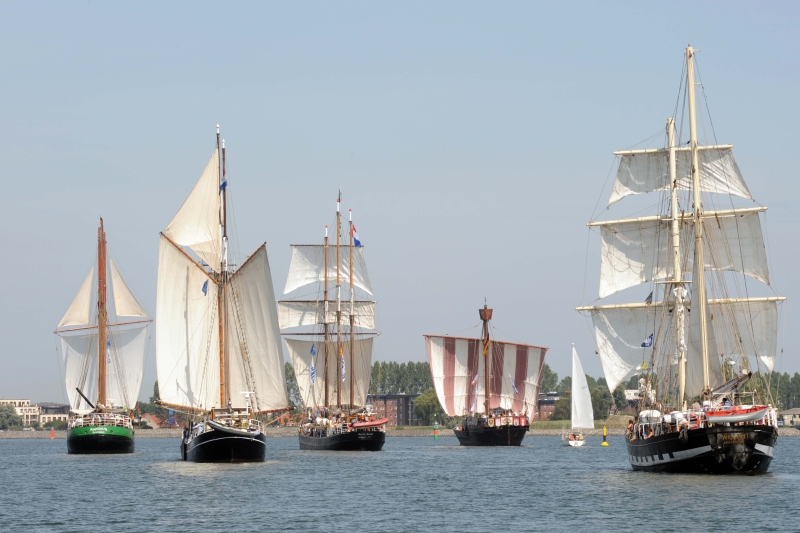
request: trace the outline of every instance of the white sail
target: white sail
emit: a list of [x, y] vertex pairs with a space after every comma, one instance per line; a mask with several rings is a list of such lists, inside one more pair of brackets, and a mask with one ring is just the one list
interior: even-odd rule
[[208, 409], [220, 406], [219, 343], [217, 284], [205, 271], [187, 257], [162, 235], [160, 241], [158, 276], [156, 325], [157, 372], [161, 401], [188, 407]]
[[718, 350], [726, 356], [734, 355], [747, 356], [759, 359], [770, 373], [774, 368], [777, 346], [777, 335], [778, 317], [776, 301], [752, 301], [744, 299], [729, 303], [711, 301], [709, 306], [711, 314], [713, 328]]
[[[122, 329], [109, 327], [106, 353], [107, 385], [106, 393], [108, 406], [121, 407], [129, 410], [135, 407], [141, 385], [144, 364], [146, 335], [146, 326]], [[96, 402], [98, 391], [98, 332], [94, 328], [90, 333], [76, 334], [65, 334], [61, 336], [62, 352], [64, 361], [66, 388], [72, 411], [84, 414], [93, 410], [76, 391], [77, 386], [92, 402]]]
[[255, 392], [251, 405], [256, 412], [284, 408], [289, 405], [286, 392], [282, 350], [276, 310], [276, 305], [266, 248], [263, 244], [230, 278], [227, 288], [228, 332], [227, 340], [229, 364], [229, 388], [232, 405], [236, 407], [245, 407], [245, 398], [242, 392]]
[[86, 325], [91, 321], [90, 312], [92, 305], [91, 291], [93, 282], [94, 272], [94, 266], [89, 272], [80, 287], [75, 297], [69, 306], [67, 311], [59, 323], [58, 328], [77, 325]]
[[[482, 355], [482, 345], [480, 340], [443, 336], [425, 335], [429, 360], [435, 389], [442, 408], [450, 416], [462, 416], [469, 413], [485, 413], [485, 359]], [[491, 369], [490, 374], [490, 409], [499, 408], [507, 409], [534, 417], [538, 404], [538, 395], [546, 348], [512, 343], [492, 342], [490, 346]]]
[[642, 348], [642, 344], [649, 335], [653, 333], [654, 325], [658, 322], [656, 318], [657, 311], [647, 307], [627, 308], [622, 307], [605, 309], [597, 308], [592, 310], [592, 317], [598, 350], [605, 377], [610, 391], [614, 390], [621, 382], [642, 370], [642, 363], [648, 360], [651, 348]]
[[[324, 264], [324, 245], [293, 245], [289, 272], [284, 290], [284, 295], [307, 285], [317, 283], [323, 283], [325, 279]], [[363, 247], [354, 247], [353, 252], [353, 284], [372, 296], [373, 292], [363, 254]], [[340, 281], [343, 286], [349, 284], [350, 268], [350, 250], [348, 245], [342, 245], [340, 249], [341, 266], [340, 271]], [[328, 246], [328, 284], [336, 284], [336, 246]]]
[[[668, 218], [649, 217], [642, 219], [601, 222], [601, 268], [599, 297], [603, 298], [623, 289], [657, 279], [671, 279], [673, 273]], [[732, 210], [718, 213], [711, 212], [704, 216], [705, 270], [725, 270], [743, 273], [769, 284], [769, 275], [765, 248], [758, 211], [749, 211], [739, 214]], [[684, 270], [690, 271], [693, 267], [694, 222], [687, 218], [682, 222], [681, 239], [681, 249], [686, 257]]]
[[590, 390], [579, 358], [577, 352], [573, 345], [572, 354], [572, 382], [571, 405], [571, 420], [573, 429], [594, 428], [594, 421]]
[[[328, 380], [328, 405], [336, 405], [336, 387], [340, 387], [341, 404], [349, 404], [350, 379], [354, 379], [354, 405], [361, 406], [365, 405], [371, 374], [371, 362], [373, 338], [354, 340], [353, 347], [354, 370], [349, 368], [350, 362], [350, 341], [342, 341], [342, 351], [345, 361], [345, 381], [341, 379], [342, 372], [339, 363], [337, 346], [335, 339], [327, 342]], [[325, 364], [326, 342], [317, 340], [313, 341], [286, 339], [287, 346], [294, 370], [302, 402], [305, 407], [323, 406], [325, 399]], [[311, 375], [312, 360], [314, 368], [314, 381], [312, 384]]]
[[163, 233], [177, 244], [183, 246], [188, 246], [212, 268], [218, 272], [220, 263], [221, 238], [220, 227], [220, 209], [221, 205], [219, 175], [219, 153], [215, 150], [207, 166], [186, 200]]
[[132, 293], [119, 272], [113, 260], [110, 260], [112, 289], [114, 300], [115, 315], [122, 316], [147, 317], [147, 314]]
[[[609, 202], [609, 206], [629, 195], [669, 190], [670, 185], [668, 161], [669, 150], [657, 150], [644, 153], [622, 155]], [[729, 194], [748, 199], [752, 198], [730, 148], [700, 150], [698, 155], [699, 159], [702, 191], [723, 194]], [[677, 166], [678, 190], [692, 190], [691, 154], [688, 150], [677, 151]]]
[[[322, 324], [337, 324], [336, 300], [329, 301], [327, 313], [325, 313], [325, 301], [312, 301], [290, 300], [278, 302], [278, 310], [279, 324], [281, 329]], [[354, 326], [369, 329], [375, 329], [375, 301], [354, 301], [353, 311]], [[341, 324], [348, 327], [350, 323], [351, 309], [350, 302], [341, 302]]]

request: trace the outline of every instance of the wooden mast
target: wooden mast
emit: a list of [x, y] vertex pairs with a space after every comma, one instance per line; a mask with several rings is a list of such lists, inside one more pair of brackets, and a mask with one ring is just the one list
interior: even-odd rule
[[490, 377], [491, 365], [489, 357], [489, 353], [490, 337], [488, 324], [492, 317], [492, 309], [489, 309], [485, 303], [483, 310], [481, 308], [479, 311], [480, 318], [483, 323], [483, 338], [484, 344], [483, 349], [483, 353], [485, 364], [485, 414], [488, 420], [490, 412]]
[[103, 220], [101, 217], [98, 232], [98, 393], [97, 404], [106, 407], [107, 399], [107, 359], [109, 350], [107, 336], [107, 313], [106, 302], [107, 298], [106, 249], [106, 237], [103, 224]]
[[[225, 349], [225, 301], [224, 297], [226, 276], [225, 254], [223, 249], [220, 260], [220, 267], [217, 279], [218, 290], [217, 295], [217, 307], [219, 338], [219, 368], [220, 390], [220, 408], [225, 408], [227, 405], [228, 394], [227, 393], [227, 365]], [[225, 211], [225, 205], [226, 193], [221, 181], [220, 185], [223, 195], [223, 202], [221, 208], [221, 218], [223, 230], [223, 248], [225, 244], [226, 228], [225, 220], [226, 216]], [[220, 140], [220, 135], [219, 124], [217, 127], [216, 140], [220, 166], [224, 168], [222, 161], [223, 158]], [[224, 169], [221, 173], [224, 175]]]
[[[337, 302], [337, 310], [336, 314], [337, 322], [336, 338], [337, 350], [337, 363], [339, 370], [343, 362], [343, 356], [341, 346], [340, 332], [341, 326], [341, 305], [340, 266], [340, 231], [341, 227], [340, 220], [340, 211], [341, 191], [337, 199], [336, 230], [336, 280]], [[337, 393], [337, 406], [341, 407], [341, 382], [337, 375], [336, 381], [337, 385], [336, 389]]]
[[354, 301], [353, 278], [354, 263], [353, 262], [353, 249], [354, 241], [352, 215], [352, 208], [349, 211], [349, 231], [350, 235], [349, 242], [349, 265], [350, 263], [349, 274], [350, 302], [350, 316], [349, 320], [350, 338], [349, 356], [350, 372], [349, 402], [351, 410], [354, 406], [354, 356], [353, 352], [354, 348], [354, 338], [353, 334], [354, 324]]
[[325, 229], [325, 234], [323, 254], [324, 256], [324, 283], [323, 287], [324, 305], [323, 319], [324, 339], [323, 345], [324, 353], [324, 406], [329, 408], [329, 394], [328, 390], [329, 386], [328, 361], [329, 350], [328, 339], [329, 341], [328, 320], [327, 321], [329, 304], [328, 299], [328, 250], [329, 246], [328, 235], [328, 227], [326, 224]]
[[693, 192], [694, 205], [695, 243], [694, 272], [692, 282], [698, 302], [692, 302], [692, 306], [699, 312], [701, 351], [704, 389], [703, 393], [705, 398], [709, 400], [710, 390], [710, 378], [708, 352], [707, 308], [704, 269], [704, 256], [701, 206], [701, 185], [696, 124], [696, 112], [694, 66], [694, 51], [690, 45], [686, 49], [687, 71], [687, 84], [689, 105], [690, 137], [692, 164]]

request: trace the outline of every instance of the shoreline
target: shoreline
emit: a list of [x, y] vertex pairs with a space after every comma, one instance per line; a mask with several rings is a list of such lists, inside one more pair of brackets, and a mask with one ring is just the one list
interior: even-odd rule
[[[407, 426], [402, 429], [391, 427], [387, 428], [387, 437], [426, 438], [433, 438], [433, 429], [428, 427], [416, 428]], [[50, 439], [50, 432], [45, 430], [38, 431], [0, 431], [0, 440], [41, 439]], [[182, 434], [182, 428], [139, 430], [135, 432], [136, 439], [165, 438], [180, 438]], [[278, 428], [267, 428], [264, 433], [268, 438], [283, 438], [296, 436], [298, 432], [298, 427], [282, 427]], [[561, 436], [563, 429], [539, 429], [535, 428], [528, 433], [527, 437], [548, 436]], [[782, 427], [777, 429], [779, 437], [800, 437], [800, 430], [793, 427]], [[585, 436], [596, 437], [602, 436], [602, 428], [582, 431]], [[455, 437], [452, 429], [443, 428], [439, 430], [439, 437]], [[618, 437], [624, 435], [625, 429], [608, 429], [608, 436]], [[66, 439], [67, 431], [55, 431], [54, 440]]]

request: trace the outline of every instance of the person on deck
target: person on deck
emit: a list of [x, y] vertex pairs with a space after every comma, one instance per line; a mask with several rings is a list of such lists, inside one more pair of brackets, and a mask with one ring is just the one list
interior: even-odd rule
[[654, 436], [654, 433], [652, 427], [648, 427], [647, 432], [645, 439], [648, 439]]
[[701, 409], [701, 405], [696, 401], [694, 401], [691, 407], [692, 410], [699, 410]]
[[724, 397], [722, 403], [723, 407], [727, 409], [731, 409], [732, 407], [732, 405], [730, 401], [727, 397]]

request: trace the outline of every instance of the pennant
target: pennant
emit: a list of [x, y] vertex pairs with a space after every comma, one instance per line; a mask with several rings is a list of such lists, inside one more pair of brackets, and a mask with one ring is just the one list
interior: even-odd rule
[[207, 297], [208, 285], [208, 280], [206, 280], [203, 285], [202, 287], [202, 291], [205, 297], [206, 295]]

